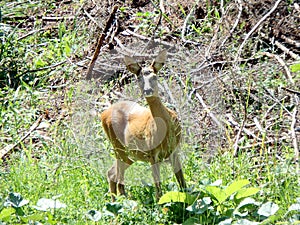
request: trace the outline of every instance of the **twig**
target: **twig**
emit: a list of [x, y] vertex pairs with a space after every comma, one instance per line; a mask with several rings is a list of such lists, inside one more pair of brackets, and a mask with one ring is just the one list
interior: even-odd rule
[[239, 12], [236, 20], [229, 33], [230, 34], [226, 36], [222, 42], [219, 48], [221, 48], [225, 43], [228, 39], [228, 38], [232, 36], [232, 34], [236, 28], [238, 24], [242, 14], [243, 9], [242, 5], [243, 7], [241, 0], [237, 0], [238, 4], [239, 4], [238, 8]]
[[267, 96], [279, 104], [290, 116], [292, 116], [291, 112], [283, 105], [279, 99], [278, 99], [271, 93], [270, 92], [268, 89], [264, 88], [263, 87], [264, 91], [269, 95], [265, 95]]
[[159, 7], [162, 14], [165, 14], [165, 10], [163, 0], [160, 0], [159, 3]]
[[109, 29], [112, 24], [115, 17], [115, 14], [118, 8], [118, 7], [116, 4], [113, 8], [109, 18], [106, 23], [106, 25], [103, 31], [98, 40], [96, 48], [92, 59], [90, 63], [88, 71], [86, 77], [86, 79], [90, 80], [92, 77], [92, 72], [99, 54], [105, 38], [106, 34], [107, 33]]
[[215, 116], [206, 104], [200, 94], [196, 92], [195, 94], [198, 99], [203, 107], [204, 109], [216, 124], [219, 128], [223, 128], [223, 126]]
[[45, 70], [52, 69], [61, 65], [67, 62], [67, 60], [63, 60], [65, 61], [62, 61], [58, 63], [43, 67], [31, 70], [27, 70], [21, 74], [20, 74], [16, 77], [20, 77], [27, 73], [32, 73]]
[[297, 139], [295, 131], [296, 119], [297, 111], [297, 107], [295, 107], [295, 108], [292, 115], [291, 131], [292, 141], [294, 149], [295, 156], [296, 168], [297, 174], [299, 170], [299, 153]]
[[10, 144], [8, 145], [4, 148], [0, 150], [0, 158], [3, 159], [4, 159], [5, 156], [12, 150], [22, 142], [37, 128], [41, 122], [44, 116], [45, 115], [41, 115], [30, 128], [28, 132], [20, 139], [14, 144]]
[[242, 43], [239, 48], [235, 57], [235, 60], [233, 61], [237, 61], [240, 56], [241, 53], [244, 46], [249, 38], [252, 34], [264, 21], [264, 20], [272, 14], [278, 6], [281, 1], [282, 0], [278, 0], [274, 5], [272, 9], [259, 20], [255, 25], [249, 32], [245, 37], [244, 41]]
[[76, 17], [75, 16], [63, 17], [65, 16], [53, 17], [49, 17], [46, 16], [42, 17], [43, 22], [44, 21], [48, 21], [52, 22], [52, 21], [54, 22], [62, 20], [72, 20]]
[[142, 50], [141, 52], [143, 53], [147, 48], [149, 45], [150, 47], [151, 42], [155, 42], [154, 41], [156, 35], [155, 34], [161, 24], [162, 18], [162, 14], [164, 10], [163, 5], [163, 1], [161, 0], [159, 5], [159, 9], [153, 1], [151, 1], [152, 5], [159, 11], [159, 17], [156, 23], [156, 25], [154, 29], [153, 30], [152, 35], [148, 42]]
[[253, 132], [246, 128], [245, 129], [245, 124], [246, 120], [244, 117], [243, 122], [241, 126], [236, 122], [230, 114], [226, 114], [227, 120], [226, 122], [238, 128], [239, 129], [234, 146], [234, 150], [233, 155], [236, 156], [238, 148], [239, 137], [240, 137], [242, 131], [246, 133], [247, 135], [251, 136], [256, 139], [261, 140], [260, 138], [256, 136]]
[[44, 27], [40, 29], [31, 31], [17, 39], [19, 41], [25, 38], [38, 32], [42, 31], [53, 28], [48, 26], [46, 27]]
[[290, 50], [282, 44], [280, 42], [276, 41], [275, 42], [274, 44], [283, 51], [287, 54], [289, 55], [296, 60], [300, 60], [300, 56], [297, 55], [297, 54]]
[[284, 89], [284, 90], [294, 94], [296, 94], [300, 96], [300, 92], [294, 90], [284, 87], [281, 88]]
[[[129, 34], [138, 38], [142, 40], [148, 40], [148, 41], [152, 39], [147, 37], [146, 37], [142, 35], [136, 33], [128, 29], [127, 29], [123, 32], [121, 33], [129, 35], [127, 34]], [[155, 43], [158, 43], [169, 47], [170, 48], [174, 48], [172, 47], [178, 48], [177, 46], [173, 44], [173, 45], [169, 43], [171, 42], [162, 41], [158, 39], [153, 39], [155, 40], [151, 40]]]
[[92, 22], [96, 24], [99, 29], [103, 29], [102, 28], [99, 24], [92, 16], [93, 15], [90, 15], [85, 9], [83, 10], [84, 12]]
[[286, 77], [290, 82], [291, 83], [292, 83], [293, 85], [294, 81], [291, 74], [289, 69], [284, 61], [277, 55], [267, 52], [263, 52], [260, 54], [267, 56], [271, 58], [275, 58], [284, 69], [285, 71]]
[[[223, 61], [218, 61], [212, 62], [208, 64], [207, 64], [195, 69], [193, 69], [189, 72], [192, 73], [190, 74], [197, 73], [202, 70], [208, 67], [213, 66], [217, 64], [232, 64], [236, 62], [236, 61], [229, 61], [225, 60]], [[261, 56], [257, 56], [259, 57], [245, 59], [241, 59], [237, 60], [239, 62], [247, 62], [252, 60], [256, 60], [260, 58], [261, 58]]]
[[298, 42], [289, 38], [284, 35], [279, 36], [286, 42], [289, 44], [294, 45], [298, 48], [300, 48], [300, 42]]
[[194, 5], [193, 7], [187, 16], [185, 20], [183, 25], [181, 34], [181, 38], [183, 42], [192, 44], [197, 46], [201, 44], [200, 43], [188, 40], [185, 37], [185, 33], [187, 26], [188, 23], [191, 16], [194, 12], [196, 6], [198, 5], [199, 1], [197, 1]]

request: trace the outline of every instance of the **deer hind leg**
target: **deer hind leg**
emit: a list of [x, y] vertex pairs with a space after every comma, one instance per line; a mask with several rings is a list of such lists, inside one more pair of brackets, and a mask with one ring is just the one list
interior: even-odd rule
[[157, 163], [151, 162], [152, 166], [151, 164], [152, 175], [154, 179], [154, 181], [156, 188], [156, 200], [158, 201], [162, 195], [161, 185], [160, 176], [160, 167], [159, 163]]
[[107, 176], [109, 184], [109, 188], [111, 195], [112, 201], [115, 201], [115, 197], [117, 194], [117, 173], [116, 169], [117, 165], [116, 161], [115, 161], [111, 168], [107, 171]]
[[172, 164], [173, 172], [174, 172], [179, 185], [181, 189], [185, 189], [186, 187], [186, 183], [184, 177], [183, 170], [182, 172], [182, 167], [179, 156], [177, 153], [178, 152], [173, 152], [170, 158], [171, 166]]

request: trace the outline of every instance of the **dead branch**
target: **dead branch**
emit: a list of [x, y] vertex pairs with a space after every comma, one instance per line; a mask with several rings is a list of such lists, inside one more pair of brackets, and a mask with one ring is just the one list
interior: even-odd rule
[[295, 107], [295, 108], [292, 115], [291, 130], [292, 142], [294, 150], [295, 155], [296, 169], [297, 173], [299, 170], [299, 153], [297, 139], [295, 131], [296, 119], [297, 111], [297, 107]]
[[41, 115], [30, 128], [28, 132], [14, 144], [10, 144], [8, 145], [4, 148], [0, 150], [0, 158], [3, 159], [4, 159], [5, 156], [8, 156], [6, 155], [22, 142], [37, 128], [41, 122], [44, 116], [45, 115]]
[[291, 45], [293, 45], [297, 47], [298, 48], [300, 48], [300, 42], [298, 42], [289, 38], [282, 34], [280, 37], [286, 42]]
[[[138, 38], [142, 40], [147, 40], [147, 41], [151, 40], [151, 38], [138, 34], [128, 29], [127, 29], [123, 32], [122, 33], [127, 35], [128, 35], [128, 34]], [[158, 43], [169, 47], [170, 48], [176, 47], [176, 45], [172, 44], [170, 44], [170, 42], [163, 41], [158, 39], [154, 39], [153, 41], [154, 43]]]
[[93, 18], [91, 14], [89, 14], [84, 8], [84, 12], [91, 21], [95, 24], [96, 24], [99, 29], [103, 29], [102, 28], [97, 21]]
[[197, 1], [194, 5], [189, 13], [186, 18], [183, 25], [181, 33], [181, 38], [184, 43], [187, 43], [192, 44], [197, 46], [201, 44], [200, 43], [188, 40], [185, 37], [185, 32], [190, 18], [194, 12], [196, 6], [198, 5], [199, 1]]
[[204, 109], [216, 124], [218, 127], [223, 129], [223, 125], [220, 122], [212, 112], [209, 108], [204, 101], [202, 97], [199, 93], [196, 92], [195, 94], [199, 101], [203, 107]]
[[241, 54], [243, 48], [249, 38], [256, 30], [266, 19], [268, 17], [273, 13], [278, 6], [281, 1], [282, 0], [278, 0], [274, 5], [272, 9], [255, 24], [253, 28], [249, 31], [245, 37], [244, 41], [242, 43], [239, 48], [235, 57], [234, 61], [237, 61]]
[[111, 26], [115, 17], [115, 14], [119, 6], [115, 5], [112, 10], [108, 20], [107, 19], [106, 25], [103, 31], [98, 40], [96, 48], [92, 59], [90, 63], [88, 71], [86, 77], [87, 80], [90, 80], [92, 77], [92, 72], [99, 54], [105, 38], [106, 34]]
[[44, 21], [55, 22], [62, 20], [72, 20], [76, 17], [75, 16], [63, 17], [65, 16], [53, 17], [47, 17], [46, 16], [42, 17], [43, 22]]
[[275, 42], [274, 44], [280, 49], [284, 52], [289, 55], [296, 60], [300, 60], [300, 56], [299, 56], [292, 51], [290, 50], [282, 44], [280, 42], [276, 41]]
[[285, 71], [286, 77], [289, 81], [289, 82], [293, 84], [294, 82], [291, 74], [289, 69], [284, 61], [277, 55], [267, 52], [263, 52], [260, 54], [267, 56], [271, 58], [275, 58], [284, 69]]
[[[236, 122], [230, 114], [226, 114], [227, 119], [227, 123], [232, 125], [240, 129], [240, 127], [238, 123], [239, 122]], [[242, 130], [248, 135], [254, 137], [254, 138], [258, 138], [259, 139], [253, 132], [248, 129], [244, 127]]]
[[238, 15], [233, 26], [232, 27], [229, 33], [224, 39], [221, 44], [219, 48], [222, 48], [228, 39], [230, 37], [231, 37], [239, 22], [242, 14], [243, 8], [243, 6], [241, 0], [237, 0], [238, 4]]
[[31, 31], [24, 35], [19, 38], [18, 37], [18, 41], [19, 41], [29, 36], [39, 32], [42, 31], [50, 29], [52, 29], [52, 27], [48, 26], [46, 27], [44, 27], [40, 29]]
[[300, 92], [294, 90], [284, 87], [281, 88], [288, 92], [299, 95], [300, 97]]

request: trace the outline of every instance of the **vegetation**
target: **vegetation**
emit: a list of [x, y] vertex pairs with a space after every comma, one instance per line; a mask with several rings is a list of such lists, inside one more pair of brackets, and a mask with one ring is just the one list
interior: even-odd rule
[[[223, 1], [127, 1], [121, 4], [108, 30], [93, 72], [93, 79], [87, 80], [85, 76], [99, 35], [103, 31], [114, 1], [93, 2], [88, 0], [80, 1], [11, 1], [5, 0], [0, 3], [0, 215], [0, 224], [224, 224], [300, 224], [300, 188], [298, 156], [299, 129], [300, 64], [299, 37], [299, 6], [296, 1], [260, 1], [249, 3], [229, 0]], [[105, 173], [113, 160], [113, 152], [96, 115], [111, 103], [124, 99], [130, 99], [144, 104], [133, 78], [126, 71], [122, 61], [122, 54], [135, 55], [142, 61], [150, 58], [163, 48], [168, 49], [169, 57], [160, 77], [162, 99], [166, 105], [178, 111], [184, 131], [180, 150], [182, 155], [188, 190], [179, 193], [176, 180], [168, 165], [162, 168], [163, 195], [158, 203], [155, 199], [155, 192], [148, 164], [138, 162], [126, 171], [127, 197], [119, 196], [116, 202], [111, 202]]]

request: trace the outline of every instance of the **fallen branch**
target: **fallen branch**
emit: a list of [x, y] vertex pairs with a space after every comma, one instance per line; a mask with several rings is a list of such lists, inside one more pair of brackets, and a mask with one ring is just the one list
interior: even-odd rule
[[293, 40], [289, 38], [282, 34], [280, 37], [286, 42], [291, 45], [294, 45], [298, 48], [300, 48], [300, 42]]
[[30, 128], [28, 132], [20, 139], [14, 144], [10, 144], [8, 145], [4, 148], [0, 150], [0, 158], [3, 159], [4, 159], [5, 156], [17, 146], [22, 142], [37, 128], [41, 122], [44, 116], [45, 115], [41, 115]]
[[260, 54], [267, 56], [271, 58], [275, 58], [284, 69], [285, 71], [286, 77], [290, 82], [291, 83], [293, 84], [294, 82], [291, 74], [289, 69], [284, 61], [277, 55], [267, 52], [263, 52]]
[[199, 101], [203, 107], [204, 109], [216, 124], [219, 128], [223, 128], [223, 126], [215, 116], [206, 104], [200, 94], [196, 92], [195, 94]]
[[[124, 35], [131, 35], [138, 38], [142, 40], [146, 40], [147, 41], [151, 40], [151, 38], [138, 34], [128, 29], [127, 29], [121, 33]], [[170, 43], [170, 42], [159, 40], [161, 39], [155, 39], [151, 41], [155, 42], [153, 43], [158, 43], [166, 46], [170, 48], [174, 48], [173, 47], [177, 48], [179, 47], [175, 45]]]
[[237, 61], [240, 56], [241, 53], [244, 46], [249, 38], [252, 34], [266, 19], [268, 17], [273, 13], [278, 6], [281, 1], [282, 0], [278, 0], [274, 5], [272, 9], [259, 20], [254, 26], [247, 34], [244, 39], [244, 40], [240, 46], [235, 57], [235, 60], [233, 61]]
[[[242, 13], [243, 9], [242, 1], [241, 0], [237, 0], [238, 6], [238, 11], [239, 11], [236, 19], [230, 31], [229, 30], [229, 34], [225, 37], [220, 46], [219, 49], [224, 46], [225, 42], [227, 41], [229, 37], [231, 37], [234, 31], [239, 23]], [[223, 15], [225, 14], [223, 13], [222, 13]]]
[[297, 107], [295, 107], [295, 108], [292, 115], [291, 130], [292, 142], [294, 150], [295, 156], [296, 170], [298, 173], [299, 169], [299, 153], [297, 139], [295, 131], [296, 119], [297, 111]]
[[184, 43], [187, 43], [192, 44], [199, 47], [200, 43], [188, 40], [185, 37], [185, 32], [187, 28], [188, 23], [190, 18], [194, 12], [195, 11], [195, 7], [197, 7], [199, 3], [199, 1], [195, 1], [197, 2], [193, 5], [193, 7], [187, 16], [184, 22], [181, 33], [181, 38]]
[[116, 4], [113, 8], [109, 18], [106, 23], [106, 25], [103, 31], [98, 40], [96, 48], [92, 59], [89, 65], [89, 68], [86, 77], [87, 80], [90, 80], [92, 77], [92, 72], [99, 54], [105, 38], [106, 34], [111, 26], [115, 17], [115, 14], [118, 8], [118, 7]]
[[47, 16], [43, 16], [42, 19], [43, 21], [56, 22], [62, 20], [72, 20], [76, 17], [74, 16], [65, 17], [63, 16], [53, 17]]
[[294, 90], [284, 87], [281, 88], [286, 91], [300, 96], [300, 92]]
[[31, 31], [24, 35], [19, 38], [18, 37], [18, 41], [19, 41], [29, 36], [34, 34], [45, 30], [49, 30], [53, 28], [54, 27], [46, 26], [48, 27], [44, 27], [40, 29]]
[[300, 56], [297, 55], [297, 54], [290, 50], [282, 44], [280, 42], [276, 41], [273, 43], [280, 49], [284, 52], [289, 55], [294, 59], [296, 60], [300, 60]]

